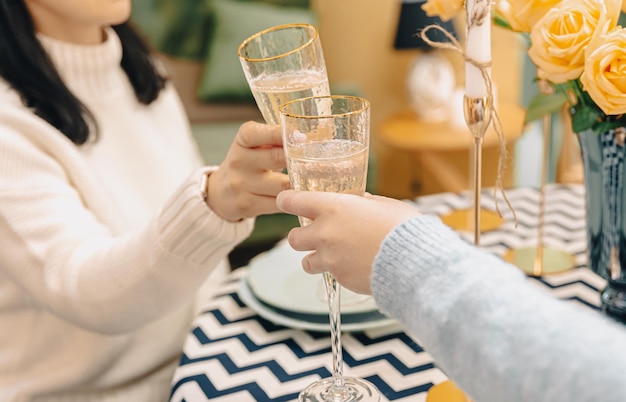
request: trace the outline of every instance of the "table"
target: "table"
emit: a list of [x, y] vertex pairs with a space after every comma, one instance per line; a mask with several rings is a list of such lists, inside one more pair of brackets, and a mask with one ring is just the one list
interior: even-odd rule
[[[381, 124], [376, 137], [383, 144], [394, 150], [407, 152], [422, 173], [416, 183], [420, 194], [428, 194], [449, 191], [457, 192], [470, 188], [470, 154], [473, 147], [473, 140], [468, 128], [448, 120], [439, 122], [429, 122], [418, 119], [414, 111], [406, 110], [390, 117]], [[519, 106], [511, 103], [501, 102], [498, 111], [502, 123], [504, 139], [509, 146], [523, 134], [525, 110]], [[482, 148], [483, 164], [482, 177], [484, 185], [491, 185], [495, 182], [499, 151], [499, 138], [491, 124], [485, 135]], [[511, 183], [511, 168], [505, 172], [505, 186]], [[380, 180], [383, 186], [386, 178]]]
[[[240, 281], [246, 274], [246, 268], [239, 268], [228, 276], [222, 290], [195, 321], [186, 341], [181, 359], [172, 383], [171, 402], [231, 401], [292, 401], [297, 399], [297, 393], [314, 380], [331, 375], [330, 334], [292, 329], [276, 325], [260, 317], [243, 303], [237, 294]], [[446, 380], [445, 374], [439, 370], [428, 353], [398, 325], [353, 333], [343, 333], [345, 374], [366, 378], [376, 385], [383, 395], [382, 401], [425, 401], [427, 390], [433, 385]], [[558, 297], [579, 305], [583, 308], [599, 309], [599, 292], [606, 282], [585, 267], [585, 228], [583, 187], [578, 185], [550, 185], [547, 189], [545, 228], [546, 243], [569, 252], [575, 257], [576, 268], [560, 274], [537, 278], [529, 278], [530, 283]], [[536, 245], [537, 212], [539, 193], [536, 189], [523, 188], [506, 191], [519, 217], [519, 225], [515, 229], [510, 210], [503, 211], [505, 223], [495, 230], [484, 233], [481, 239], [482, 246], [500, 256], [509, 248]], [[454, 209], [468, 207], [470, 197], [464, 193], [446, 193], [416, 198], [414, 202], [423, 212], [445, 214]], [[485, 192], [483, 196], [483, 208], [495, 206], [492, 193]], [[461, 234], [470, 240], [471, 233]]]

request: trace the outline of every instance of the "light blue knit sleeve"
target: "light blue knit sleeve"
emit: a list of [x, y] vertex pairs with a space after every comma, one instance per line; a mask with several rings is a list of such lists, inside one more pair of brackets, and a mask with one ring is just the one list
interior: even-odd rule
[[439, 367], [477, 402], [556, 402], [621, 402], [626, 401], [626, 328], [588, 309], [557, 299], [531, 284], [519, 270], [496, 257], [467, 243], [435, 217], [424, 215], [405, 222], [394, 229], [384, 241], [375, 261], [372, 276], [372, 292], [381, 310], [402, 322], [432, 356]]

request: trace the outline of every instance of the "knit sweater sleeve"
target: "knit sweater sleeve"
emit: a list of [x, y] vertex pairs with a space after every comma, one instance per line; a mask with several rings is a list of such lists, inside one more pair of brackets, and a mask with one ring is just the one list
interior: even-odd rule
[[[236, 244], [249, 235], [253, 225], [252, 219], [234, 223], [225, 221], [210, 210], [202, 199], [199, 182], [201, 176], [199, 170], [189, 177], [144, 227], [122, 234], [118, 233], [94, 211], [106, 211], [106, 205], [95, 196], [97, 185], [87, 185], [90, 179], [84, 173], [78, 157], [72, 166], [72, 153], [52, 156], [53, 141], [65, 141], [60, 135], [50, 136], [44, 148], [5, 127], [0, 127], [0, 257], [0, 276], [22, 288], [22, 295], [2, 294], [0, 302], [4, 307], [12, 297], [15, 303], [32, 303], [41, 306], [60, 318], [92, 331], [115, 334], [134, 330], [190, 302], [193, 294], [203, 283], [212, 270]], [[23, 132], [38, 128], [24, 125]]]
[[372, 292], [381, 309], [401, 322], [415, 335], [445, 373], [477, 401], [539, 402], [562, 401], [576, 402], [623, 401], [626, 397], [626, 329], [596, 313], [557, 299], [531, 284], [519, 270], [496, 257], [467, 243], [434, 216], [420, 216], [398, 226], [386, 238], [375, 260], [372, 277]]

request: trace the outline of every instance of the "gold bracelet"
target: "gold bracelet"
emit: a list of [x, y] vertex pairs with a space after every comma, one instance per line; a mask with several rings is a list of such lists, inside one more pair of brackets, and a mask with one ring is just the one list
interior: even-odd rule
[[209, 192], [209, 176], [213, 173], [219, 169], [219, 166], [208, 166], [203, 169], [201, 175], [200, 186], [200, 190], [202, 197], [205, 202], [208, 202]]

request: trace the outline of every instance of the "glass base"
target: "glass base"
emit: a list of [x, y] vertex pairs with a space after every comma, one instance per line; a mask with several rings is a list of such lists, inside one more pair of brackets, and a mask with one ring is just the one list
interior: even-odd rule
[[471, 399], [459, 388], [451, 381], [445, 381], [435, 385], [428, 390], [426, 398], [426, 402], [471, 402]]
[[601, 293], [602, 310], [604, 314], [621, 323], [626, 324], [626, 284], [622, 283], [618, 283], [610, 279], [606, 288]]
[[[456, 210], [448, 214], [441, 217], [442, 221], [447, 225], [454, 229], [462, 231], [473, 231], [474, 223], [474, 214], [475, 212], [473, 208], [467, 208], [469, 209]], [[480, 209], [479, 213], [480, 215], [480, 231], [484, 232], [496, 229], [503, 223], [503, 219], [494, 211], [484, 209]]]
[[333, 379], [329, 378], [318, 381], [311, 384], [299, 394], [298, 401], [303, 402], [380, 402], [380, 395], [375, 386], [366, 380], [353, 378], [344, 378], [344, 388], [340, 390], [332, 391], [332, 385]]
[[559, 273], [566, 271], [575, 267], [575, 261], [574, 256], [564, 251], [548, 247], [543, 247], [543, 257], [541, 262], [536, 261], [537, 251], [537, 247], [528, 247], [524, 248], [508, 250], [504, 256], [505, 261], [509, 262], [516, 266], [526, 274], [532, 276], [540, 276]]

